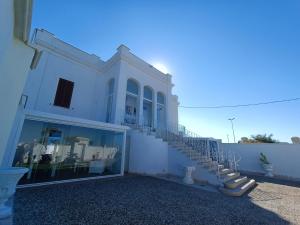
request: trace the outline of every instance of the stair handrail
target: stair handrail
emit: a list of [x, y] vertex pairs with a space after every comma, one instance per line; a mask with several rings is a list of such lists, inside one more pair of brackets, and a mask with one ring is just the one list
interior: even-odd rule
[[130, 124], [130, 128], [137, 129], [140, 131], [149, 135], [152, 134], [156, 136], [157, 138], [161, 138], [169, 143], [180, 144], [184, 145], [188, 149], [188, 153], [190, 160], [192, 157], [192, 153], [193, 151], [197, 152], [199, 157], [210, 159], [214, 161], [220, 162], [223, 157], [220, 154], [220, 147], [218, 139], [204, 137], [190, 130], [186, 129], [186, 126], [179, 124], [170, 124], [166, 127], [161, 127], [155, 128], [145, 125], [138, 125]]

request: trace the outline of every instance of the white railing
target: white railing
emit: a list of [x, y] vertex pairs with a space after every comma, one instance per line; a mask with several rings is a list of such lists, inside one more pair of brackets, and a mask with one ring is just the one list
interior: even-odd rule
[[219, 153], [220, 149], [219, 148], [219, 141], [215, 139], [211, 138], [206, 138], [186, 129], [186, 127], [179, 124], [174, 125], [170, 125], [166, 128], [153, 128], [148, 126], [134, 125], [130, 125], [133, 129], [137, 129], [145, 133], [154, 135], [158, 138], [160, 138], [167, 142], [171, 144], [177, 145], [181, 145], [185, 150], [188, 154], [191, 159], [194, 153], [198, 153], [199, 159], [202, 158], [210, 159], [219, 163], [222, 158]]

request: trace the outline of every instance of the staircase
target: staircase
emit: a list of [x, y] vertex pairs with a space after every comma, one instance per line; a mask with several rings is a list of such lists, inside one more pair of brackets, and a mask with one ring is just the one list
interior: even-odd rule
[[[203, 138], [194, 133], [188, 131], [184, 128], [177, 125], [175, 129], [161, 130], [153, 130], [147, 127], [133, 127], [141, 132], [161, 139], [169, 144], [168, 145], [177, 151], [186, 156], [189, 160], [194, 162], [209, 173], [217, 180], [217, 185], [219, 186], [219, 190], [223, 193], [230, 196], [241, 196], [256, 185], [255, 180], [247, 178], [246, 176], [241, 176], [237, 169], [237, 161], [235, 160], [235, 156], [230, 156], [230, 154], [224, 155], [220, 149], [218, 140], [211, 138]], [[216, 182], [210, 182], [216, 185]], [[210, 183], [209, 179], [207, 183]]]

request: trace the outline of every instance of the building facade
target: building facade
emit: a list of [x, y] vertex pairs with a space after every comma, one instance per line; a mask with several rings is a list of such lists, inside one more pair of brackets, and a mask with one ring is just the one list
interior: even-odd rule
[[[145, 129], [151, 131], [164, 130], [178, 123], [178, 97], [172, 94], [173, 83], [172, 85], [171, 75], [163, 73], [130, 52], [129, 48], [123, 45], [119, 46], [116, 52], [109, 60], [105, 61], [95, 55], [89, 54], [64, 42], [45, 30], [36, 29], [34, 33], [31, 45], [43, 53], [36, 69], [30, 72], [22, 96], [26, 100], [23, 105], [23, 110], [17, 115], [14, 128], [11, 134], [8, 149], [16, 149], [16, 151], [7, 150], [6, 161], [8, 165], [29, 167], [30, 172], [21, 180], [21, 184], [35, 183], [77, 178], [96, 177], [106, 175], [122, 175], [125, 169], [134, 164], [135, 153], [129, 151], [145, 144], [135, 133], [128, 130]], [[160, 170], [166, 171], [167, 162], [163, 161]], [[150, 165], [155, 165], [155, 159]], [[125, 150], [127, 155], [125, 160]]]
[[[97, 56], [86, 53], [58, 39], [52, 34], [44, 30], [36, 30], [33, 39], [33, 45], [38, 49], [43, 52], [43, 56], [40, 61], [38, 68], [30, 73], [23, 94], [28, 96], [27, 109], [80, 118], [110, 123], [146, 126], [153, 128], [164, 128], [171, 124], [177, 124], [178, 120], [178, 101], [177, 96], [172, 94], [172, 89], [173, 85], [169, 74], [164, 74], [130, 52], [129, 48], [123, 45], [119, 46], [116, 53], [108, 60], [104, 61]], [[63, 95], [67, 95], [68, 99], [62, 99], [67, 102], [59, 102]], [[60, 92], [59, 87], [64, 91]], [[69, 92], [65, 90], [69, 88]]]

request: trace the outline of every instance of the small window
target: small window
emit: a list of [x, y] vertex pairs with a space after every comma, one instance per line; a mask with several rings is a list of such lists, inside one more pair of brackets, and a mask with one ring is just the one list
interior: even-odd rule
[[54, 104], [56, 106], [58, 106], [66, 108], [70, 108], [70, 106], [73, 90], [74, 86], [74, 82], [70, 81], [60, 78], [58, 84], [57, 88], [56, 93]]

